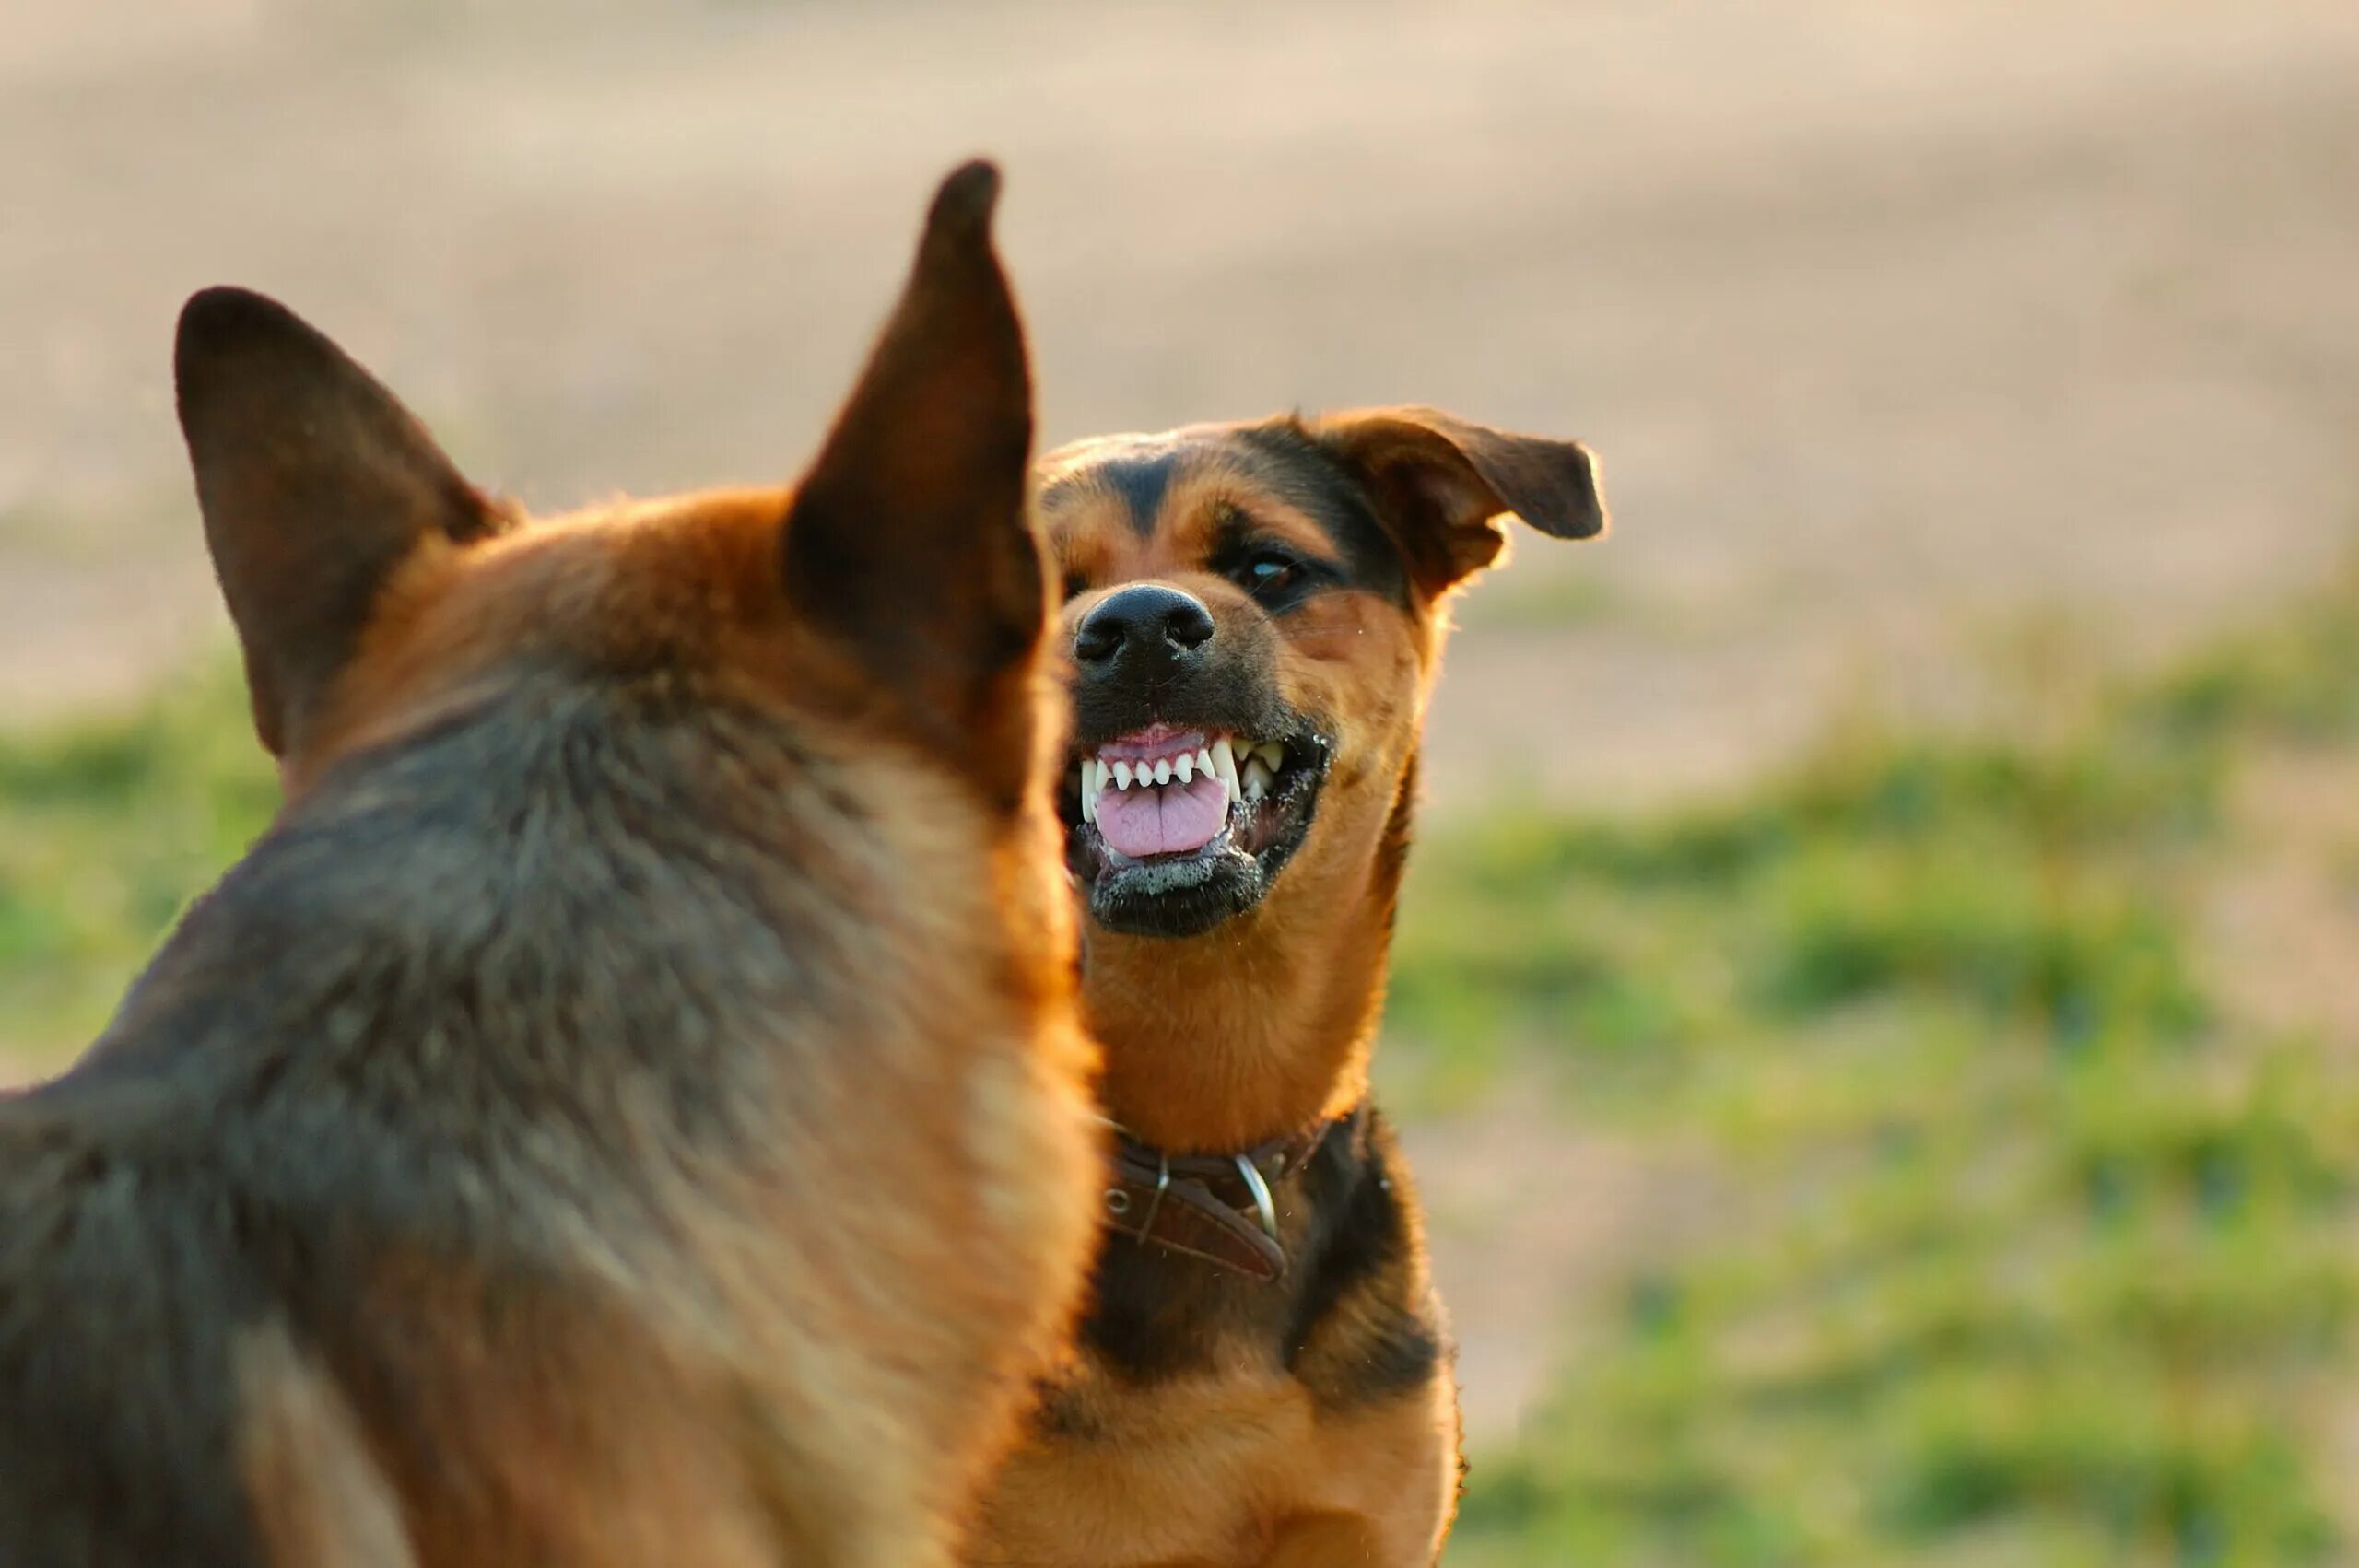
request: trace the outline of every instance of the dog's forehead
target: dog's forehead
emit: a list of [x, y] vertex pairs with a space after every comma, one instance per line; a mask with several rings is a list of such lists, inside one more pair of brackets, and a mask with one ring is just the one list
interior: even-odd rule
[[1196, 479], [1238, 474], [1237, 448], [1232, 427], [1208, 426], [1155, 433], [1131, 433], [1096, 438], [1063, 448], [1043, 459], [1042, 508], [1051, 519], [1083, 510], [1111, 514], [1142, 539], [1149, 537], [1169, 522], [1169, 502], [1185, 500]]
[[1288, 541], [1307, 554], [1345, 564], [1354, 581], [1394, 598], [1406, 597], [1399, 552], [1374, 515], [1368, 496], [1345, 467], [1294, 419], [1258, 422], [1201, 425], [1164, 432], [1094, 438], [1062, 448], [1042, 458], [1039, 502], [1052, 549], [1069, 568], [1148, 570], [1203, 558], [1232, 538], [1238, 515], [1250, 520], [1257, 531]]
[[1282, 421], [1262, 424], [1208, 424], [1154, 433], [1094, 438], [1059, 450], [1042, 460], [1041, 507], [1053, 532], [1062, 524], [1093, 529], [1118, 521], [1139, 540], [1178, 544], [1177, 535], [1201, 532], [1206, 511], [1216, 503], [1254, 511], [1256, 501], [1269, 501], [1320, 521], [1347, 503], [1341, 476], [1305, 436]]

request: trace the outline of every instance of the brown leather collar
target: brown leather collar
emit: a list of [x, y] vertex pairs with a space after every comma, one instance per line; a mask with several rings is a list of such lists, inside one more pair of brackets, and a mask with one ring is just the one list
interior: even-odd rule
[[1274, 1282], [1285, 1274], [1288, 1260], [1279, 1240], [1273, 1187], [1294, 1176], [1312, 1157], [1336, 1122], [1326, 1122], [1293, 1137], [1269, 1141], [1237, 1154], [1171, 1156], [1143, 1143], [1119, 1126], [1105, 1202], [1109, 1228], [1146, 1244], [1190, 1256], [1261, 1282]]

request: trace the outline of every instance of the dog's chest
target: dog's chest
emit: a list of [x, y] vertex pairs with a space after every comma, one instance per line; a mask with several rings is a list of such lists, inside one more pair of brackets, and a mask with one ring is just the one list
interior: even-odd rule
[[1309, 1390], [1282, 1371], [1263, 1365], [1237, 1364], [1141, 1388], [1097, 1365], [1058, 1388], [1037, 1416], [1030, 1442], [1001, 1478], [984, 1534], [992, 1553], [979, 1562], [1037, 1564], [1041, 1568], [1113, 1568], [1173, 1561], [1249, 1564], [1259, 1561], [1277, 1523], [1319, 1490], [1320, 1416]]

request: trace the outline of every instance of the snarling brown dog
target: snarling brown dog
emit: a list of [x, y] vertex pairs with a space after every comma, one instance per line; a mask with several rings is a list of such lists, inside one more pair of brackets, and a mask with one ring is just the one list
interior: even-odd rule
[[1024, 512], [1031, 410], [1022, 335], [987, 233], [997, 176], [978, 164], [943, 186], [903, 299], [827, 441], [799, 488], [693, 495], [528, 524], [479, 496], [381, 386], [278, 305], [238, 290], [201, 293], [181, 318], [177, 385], [208, 540], [244, 652], [261, 736], [283, 760], [290, 795], [275, 825], [177, 929], [100, 1040], [65, 1078], [0, 1107], [0, 1562], [60, 1568], [176, 1563], [471, 1567], [943, 1563], [953, 1517], [995, 1454], [1084, 1278], [1099, 1157], [1073, 999], [1073, 925], [1051, 793], [1061, 699], [1036, 670], [1048, 585]]
[[1507, 434], [1432, 411], [1408, 408], [1084, 441], [1042, 461], [1041, 512], [1067, 593], [1078, 751], [1064, 793], [1070, 861], [1085, 899], [1085, 1012], [1106, 1054], [1104, 1103], [1125, 1134], [1105, 1198], [1111, 1227], [1075, 1363], [1048, 1391], [1027, 1442], [991, 1491], [969, 1561], [1000, 1568], [1220, 1568], [1431, 1564], [1448, 1528], [1459, 1471], [1454, 1390], [1415, 1204], [1391, 1135], [1366, 1096], [1394, 904], [1409, 840], [1421, 722], [1446, 628], [1445, 596], [1501, 553], [1508, 513], [1557, 537], [1590, 537], [1605, 526], [1589, 454], [1577, 444]]

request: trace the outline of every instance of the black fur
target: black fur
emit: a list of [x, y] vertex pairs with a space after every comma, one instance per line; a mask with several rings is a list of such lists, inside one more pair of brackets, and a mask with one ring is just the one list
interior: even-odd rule
[[1127, 455], [1110, 460], [1096, 471], [1097, 479], [1122, 499], [1133, 530], [1144, 537], [1153, 532], [1180, 454], [1180, 449], [1168, 448], [1136, 455]]
[[[1135, 1384], [1151, 1384], [1207, 1370], [1242, 1343], [1306, 1382], [1323, 1408], [1343, 1411], [1428, 1386], [1449, 1358], [1438, 1305], [1428, 1293], [1386, 1287], [1416, 1259], [1408, 1216], [1392, 1191], [1390, 1173], [1399, 1157], [1391, 1133], [1373, 1106], [1363, 1106], [1333, 1127], [1302, 1172], [1273, 1185], [1289, 1270], [1276, 1283], [1263, 1284], [1127, 1236], [1110, 1236], [1098, 1257], [1092, 1309], [1083, 1326], [1083, 1339], [1116, 1375]], [[1339, 1308], [1353, 1301], [1388, 1303], [1374, 1313], [1375, 1333], [1339, 1321]], [[1071, 1433], [1071, 1419], [1052, 1399], [1041, 1417], [1043, 1424]]]
[[[1410, 579], [1399, 544], [1382, 523], [1365, 483], [1349, 466], [1310, 435], [1298, 419], [1288, 417], [1206, 436], [1198, 430], [1168, 437], [1128, 439], [1091, 452], [1088, 462], [1048, 482], [1039, 499], [1050, 509], [1075, 490], [1103, 490], [1121, 501], [1130, 528], [1143, 538], [1153, 535], [1174, 480], [1215, 452], [1317, 523], [1333, 545], [1343, 568], [1329, 574], [1337, 584], [1373, 592], [1404, 610], [1411, 603]], [[1087, 586], [1076, 578], [1063, 585], [1068, 599]]]
[[1283, 497], [1318, 522], [1344, 561], [1348, 584], [1381, 595], [1389, 603], [1406, 609], [1410, 603], [1409, 577], [1398, 544], [1379, 521], [1364, 484], [1348, 467], [1309, 436], [1298, 422], [1288, 418], [1237, 430], [1233, 439], [1253, 457], [1250, 468]]

